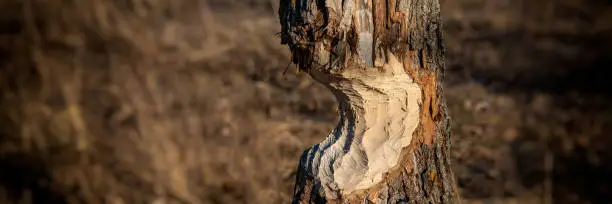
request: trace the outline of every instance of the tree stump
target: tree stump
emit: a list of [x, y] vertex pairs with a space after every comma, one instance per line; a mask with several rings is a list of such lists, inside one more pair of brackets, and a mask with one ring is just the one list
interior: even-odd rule
[[450, 162], [450, 121], [443, 96], [442, 83], [445, 61], [439, 2], [435, 0], [281, 0], [279, 8], [279, 18], [281, 25], [281, 43], [287, 44], [292, 53], [292, 61], [303, 71], [307, 72], [316, 80], [330, 89], [337, 99], [340, 118], [337, 126], [324, 141], [306, 150], [301, 157], [295, 185], [293, 203], [459, 203], [459, 198]]

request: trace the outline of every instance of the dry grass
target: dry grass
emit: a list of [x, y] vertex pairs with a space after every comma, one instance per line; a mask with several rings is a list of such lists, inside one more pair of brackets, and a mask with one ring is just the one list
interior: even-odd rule
[[[249, 76], [258, 70], [220, 69], [208, 68], [219, 64], [208, 63], [213, 58], [219, 58], [233, 51], [268, 57], [262, 50], [272, 46], [273, 41], [258, 42], [264, 34], [257, 29], [274, 30], [275, 22], [270, 18], [261, 18], [251, 13], [239, 14], [252, 17], [249, 22], [234, 22], [224, 25], [217, 21], [204, 1], [93, 1], [12, 1], [3, 3], [3, 8], [14, 10], [19, 19], [14, 20], [23, 27], [19, 31], [2, 37], [14, 42], [7, 50], [22, 49], [8, 56], [2, 76], [3, 99], [1, 105], [3, 130], [1, 154], [5, 160], [26, 160], [48, 168], [38, 179], [47, 179], [46, 188], [33, 193], [33, 199], [46, 200], [41, 194], [53, 194], [72, 203], [141, 203], [159, 201], [170, 203], [201, 203], [278, 202], [288, 199], [288, 192], [276, 190], [290, 188], [284, 180], [290, 178], [294, 162], [304, 145], [296, 138], [301, 134], [290, 126], [292, 119], [288, 118], [281, 123], [267, 119], [265, 109], [244, 114], [240, 112], [252, 105], [258, 105], [258, 99], [271, 94], [269, 85], [248, 86]], [[253, 62], [249, 59], [229, 58], [224, 64], [251, 63], [252, 68], [258, 65], [282, 67], [287, 56], [277, 54], [276, 58], [266, 59], [262, 62]], [[223, 76], [212, 74], [216, 71], [224, 71]], [[38, 184], [34, 183], [24, 188], [35, 188]]]

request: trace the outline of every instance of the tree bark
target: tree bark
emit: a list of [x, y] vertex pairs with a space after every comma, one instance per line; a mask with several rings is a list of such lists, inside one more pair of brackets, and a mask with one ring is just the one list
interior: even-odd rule
[[306, 150], [300, 159], [295, 186], [293, 203], [456, 203], [460, 202], [450, 162], [450, 124], [442, 89], [445, 61], [439, 2], [435, 0], [280, 0], [279, 17], [281, 24], [281, 43], [287, 44], [292, 53], [292, 60], [301, 70], [309, 73], [313, 78], [329, 88], [335, 95], [338, 103], [340, 120], [337, 126], [324, 141]]

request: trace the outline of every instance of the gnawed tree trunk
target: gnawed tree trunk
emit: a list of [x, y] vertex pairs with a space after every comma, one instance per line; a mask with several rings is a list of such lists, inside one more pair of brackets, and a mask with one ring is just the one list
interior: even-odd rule
[[326, 202], [363, 203], [371, 202], [384, 203], [458, 203], [459, 199], [449, 158], [450, 138], [450, 126], [441, 83], [445, 62], [440, 17], [440, 9], [438, 0], [282, 0], [279, 9], [282, 43], [290, 46], [293, 62], [331, 90], [335, 95], [339, 104], [340, 121], [337, 126], [324, 141], [306, 150], [300, 159], [294, 192], [294, 203], [322, 203]]

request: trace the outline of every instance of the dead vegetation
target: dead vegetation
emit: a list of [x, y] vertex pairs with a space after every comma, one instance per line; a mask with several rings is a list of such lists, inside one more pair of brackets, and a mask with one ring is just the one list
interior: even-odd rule
[[[0, 203], [281, 203], [290, 200], [295, 166], [302, 150], [326, 136], [335, 122], [335, 106], [330, 93], [293, 69], [283, 74], [289, 63], [289, 54], [274, 35], [280, 29], [267, 1], [197, 1], [150, 0], [130, 1], [90, 0], [46, 1], [33, 0], [0, 0]], [[454, 124], [454, 165], [464, 196], [469, 200], [503, 199], [538, 202], [549, 193], [560, 201], [573, 203], [602, 200], [609, 196], [610, 156], [610, 112], [607, 73], [603, 67], [609, 66], [610, 7], [606, 1], [577, 1], [526, 4], [522, 1], [444, 1], [442, 7], [447, 35], [449, 64], [447, 95]], [[549, 14], [533, 8], [549, 8], [554, 5]], [[545, 161], [552, 155], [552, 166]]]
[[[276, 190], [290, 188], [282, 180], [289, 177], [301, 144], [292, 131], [301, 130], [287, 125], [291, 118], [278, 122], [266, 119], [266, 109], [256, 110], [249, 108], [260, 103], [266, 104], [278, 92], [253, 81], [251, 75], [256, 75], [261, 63], [283, 65], [284, 54], [266, 55], [272, 43], [272, 33], [256, 32], [260, 29], [274, 30], [274, 19], [258, 17], [253, 11], [235, 19], [249, 18], [249, 22], [224, 22], [215, 20], [206, 3], [195, 1], [9, 1], [1, 8], [11, 8], [14, 12], [6, 23], [18, 25], [13, 33], [2, 33], [6, 54], [2, 71], [2, 158], [8, 162], [21, 160], [31, 166], [15, 164], [6, 169], [15, 168], [13, 174], [26, 170], [41, 171], [40, 178], [34, 178], [28, 185], [21, 181], [13, 181], [27, 186], [8, 193], [12, 197], [30, 197], [34, 202], [48, 200], [42, 194], [53, 194], [59, 200], [75, 203], [146, 203], [157, 201], [172, 203], [234, 203], [247, 201], [276, 202], [287, 199], [287, 193]], [[45, 186], [40, 188], [37, 180], [46, 180]], [[228, 55], [237, 57], [213, 61]], [[268, 42], [256, 42], [267, 37]], [[237, 65], [243, 68], [225, 69]], [[15, 177], [8, 172], [2, 175]]]

